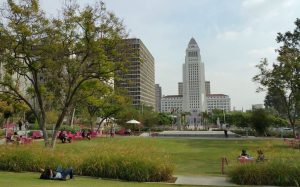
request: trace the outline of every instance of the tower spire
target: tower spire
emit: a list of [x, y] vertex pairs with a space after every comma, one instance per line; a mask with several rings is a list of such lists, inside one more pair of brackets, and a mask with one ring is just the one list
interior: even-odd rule
[[197, 45], [197, 44], [196, 40], [192, 37], [189, 42], [189, 45]]

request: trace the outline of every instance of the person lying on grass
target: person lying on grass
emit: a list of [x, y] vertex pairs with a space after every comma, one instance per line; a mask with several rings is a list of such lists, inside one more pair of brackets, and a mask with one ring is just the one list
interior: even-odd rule
[[73, 173], [73, 169], [71, 168], [62, 169], [62, 167], [60, 166], [57, 167], [56, 171], [54, 171], [49, 167], [48, 166], [44, 169], [41, 169], [41, 172], [40, 179], [58, 180], [66, 180], [69, 175], [70, 179], [74, 179]]

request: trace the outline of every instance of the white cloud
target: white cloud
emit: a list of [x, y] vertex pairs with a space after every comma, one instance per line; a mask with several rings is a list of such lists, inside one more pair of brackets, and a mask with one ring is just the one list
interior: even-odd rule
[[227, 40], [234, 40], [238, 38], [240, 34], [239, 32], [233, 31], [225, 31], [227, 32], [219, 33], [217, 36], [218, 39]]
[[265, 47], [267, 48], [253, 49], [251, 50], [246, 53], [254, 57], [258, 57], [261, 58], [274, 55], [275, 53], [275, 48], [273, 47]]
[[220, 33], [217, 35], [217, 39], [226, 40], [236, 40], [240, 38], [241, 37], [243, 37], [251, 35], [253, 32], [253, 31], [252, 27], [247, 27], [242, 30], [240, 31], [227, 31]]
[[259, 6], [262, 4], [266, 2], [266, 0], [245, 0], [242, 2], [242, 6], [246, 8], [250, 8], [254, 7]]

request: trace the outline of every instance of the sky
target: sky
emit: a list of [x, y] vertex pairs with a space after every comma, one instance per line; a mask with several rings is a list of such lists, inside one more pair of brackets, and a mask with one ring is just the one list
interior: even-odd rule
[[[211, 93], [222, 94], [230, 95], [232, 109], [241, 110], [251, 109], [252, 104], [262, 104], [264, 99], [265, 93], [256, 93], [256, 90], [259, 85], [252, 81], [252, 77], [258, 73], [256, 66], [262, 58], [267, 58], [270, 63], [275, 62], [277, 54], [275, 50], [280, 45], [276, 43], [276, 37], [278, 32], [284, 33], [284, 32], [295, 29], [294, 22], [296, 18], [300, 18], [300, 0], [103, 0], [106, 4], [107, 9], [115, 13], [119, 18], [123, 20], [130, 37], [135, 37], [140, 38], [155, 58], [155, 82], [161, 86], [163, 95], [173, 95], [178, 94], [177, 83], [182, 81], [182, 64], [184, 63], [185, 53], [189, 40], [194, 37], [197, 42], [200, 49], [202, 59], [205, 65], [205, 76], [207, 81], [210, 81], [211, 87]], [[48, 14], [56, 15], [64, 0], [40, 0], [41, 6]], [[95, 0], [79, 0], [80, 5], [95, 4]]]

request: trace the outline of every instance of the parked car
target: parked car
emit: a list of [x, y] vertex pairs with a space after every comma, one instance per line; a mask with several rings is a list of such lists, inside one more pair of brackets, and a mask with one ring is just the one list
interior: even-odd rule
[[288, 127], [282, 127], [280, 128], [279, 129], [279, 130], [284, 132], [293, 131], [293, 129]]

